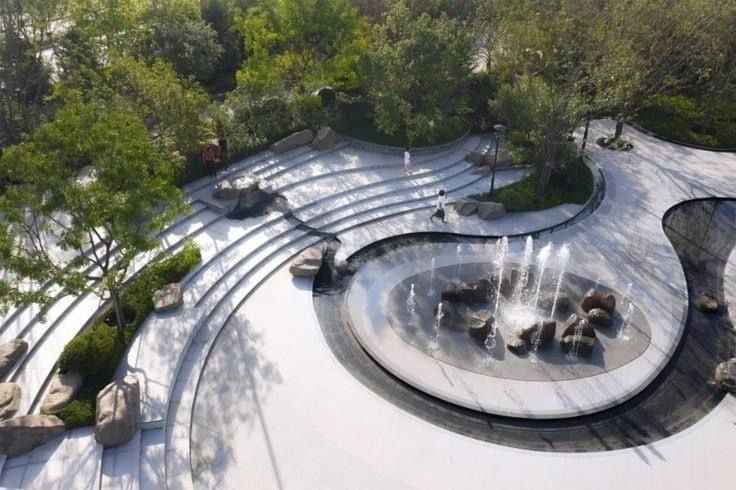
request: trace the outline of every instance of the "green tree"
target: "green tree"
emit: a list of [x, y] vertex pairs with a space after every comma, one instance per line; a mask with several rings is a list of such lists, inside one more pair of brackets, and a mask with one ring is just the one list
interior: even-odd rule
[[[120, 333], [125, 323], [120, 302], [120, 293], [133, 259], [139, 254], [157, 247], [156, 233], [185, 207], [181, 192], [173, 183], [177, 159], [158, 150], [145, 127], [136, 116], [115, 105], [89, 104], [75, 101], [59, 111], [55, 120], [41, 125], [25, 143], [6, 149], [1, 161], [3, 173], [12, 175], [16, 183], [7, 187], [0, 199], [0, 212], [5, 217], [0, 229], [0, 252], [5, 270], [10, 272], [12, 279], [0, 282], [0, 305], [49, 301], [42, 293], [22, 291], [18, 284], [29, 280], [39, 284], [50, 281], [64, 287], [70, 294], [88, 290], [100, 295], [108, 295], [114, 306]], [[86, 177], [81, 178], [71, 160], [88, 165]]]
[[374, 109], [376, 124], [387, 134], [404, 133], [409, 141], [413, 141], [420, 135], [433, 135], [442, 128], [461, 125], [466, 118], [468, 110], [463, 91], [471, 71], [473, 50], [470, 30], [458, 20], [449, 19], [444, 13], [434, 18], [425, 12], [415, 17], [404, 0], [391, 1], [382, 23], [374, 26], [373, 40], [364, 60], [362, 71]]
[[349, 0], [261, 0], [256, 6], [249, 9], [239, 22], [239, 28], [245, 39], [246, 62], [238, 75], [239, 84], [256, 93], [279, 93], [295, 91], [300, 94], [324, 85], [329, 85], [343, 89], [357, 86], [356, 66], [365, 46], [360, 18]]

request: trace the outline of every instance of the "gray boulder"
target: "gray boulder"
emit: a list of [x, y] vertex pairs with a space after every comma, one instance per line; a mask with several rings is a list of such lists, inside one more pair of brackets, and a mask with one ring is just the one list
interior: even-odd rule
[[289, 270], [292, 275], [298, 277], [315, 277], [321, 267], [325, 251], [325, 248], [323, 244], [318, 244], [308, 248], [298, 255], [290, 265]]
[[494, 320], [493, 316], [488, 312], [480, 312], [472, 315], [468, 324], [467, 329], [468, 334], [473, 338], [479, 341], [485, 341], [493, 326]]
[[67, 373], [56, 373], [52, 379], [49, 390], [44, 400], [40, 410], [44, 414], [52, 414], [62, 409], [72, 401], [83, 385], [83, 376], [79, 373], [71, 371]]
[[251, 173], [234, 178], [230, 182], [232, 189], [237, 192], [237, 198], [242, 199], [246, 198], [247, 194], [255, 191], [259, 189], [260, 179], [257, 175]]
[[700, 311], [704, 313], [713, 313], [718, 311], [720, 307], [718, 300], [715, 294], [709, 291], [703, 291], [697, 296], [695, 303], [696, 308]]
[[468, 198], [462, 198], [454, 203], [453, 206], [457, 213], [462, 216], [469, 216], [477, 213], [479, 202]]
[[718, 389], [736, 394], [736, 358], [732, 358], [717, 365], [715, 370], [713, 382]]
[[[566, 294], [560, 293], [557, 298], [556, 305], [556, 311], [561, 312], [567, 311], [571, 304], [570, 298]], [[551, 309], [555, 300], [554, 295], [549, 295], [540, 299], [539, 305], [543, 308], [547, 310]]]
[[63, 434], [65, 429], [64, 422], [56, 416], [50, 415], [27, 415], [13, 418], [0, 422], [0, 453], [10, 457], [22, 454], [42, 445]]
[[310, 144], [314, 138], [314, 132], [308, 129], [305, 129], [288, 136], [272, 144], [270, 148], [272, 152], [279, 154], [304, 145]]
[[239, 191], [233, 187], [231, 183], [227, 180], [223, 180], [217, 184], [214, 191], [212, 195], [214, 199], [225, 200], [234, 200], [238, 199], [239, 195]]
[[551, 319], [546, 319], [538, 321], [527, 327], [522, 328], [516, 332], [517, 336], [531, 345], [538, 339], [538, 343], [539, 347], [542, 347], [549, 343], [554, 337], [556, 332], [556, 321]]
[[21, 357], [25, 354], [28, 349], [28, 343], [20, 339], [15, 339], [0, 345], [0, 379], [2, 379], [6, 376]]
[[489, 300], [492, 293], [492, 283], [487, 279], [481, 279], [476, 282], [465, 285], [461, 290], [461, 297], [463, 302], [468, 303], [483, 303]]
[[580, 306], [583, 311], [587, 313], [594, 308], [600, 308], [612, 315], [615, 309], [616, 300], [612, 294], [606, 293], [598, 289], [590, 289], [585, 294], [581, 301]]
[[15, 383], [0, 383], [0, 420], [4, 420], [13, 417], [19, 408], [21, 393], [20, 387]]
[[322, 151], [333, 148], [336, 144], [338, 139], [338, 135], [333, 129], [328, 126], [322, 128], [318, 131], [311, 144], [312, 148]]
[[[440, 322], [440, 327], [461, 332], [465, 331], [467, 328], [467, 323], [464, 317], [455, 303], [442, 303], [442, 310], [443, 313]], [[437, 314], [437, 306], [436, 305], [433, 312], [435, 319]]]
[[442, 302], [464, 302], [463, 291], [470, 287], [467, 283], [459, 282], [451, 282], [441, 293], [441, 298]]
[[596, 344], [596, 337], [582, 336], [569, 335], [563, 337], [560, 341], [560, 346], [563, 352], [567, 354], [575, 354], [580, 357], [590, 357]]
[[578, 333], [582, 336], [591, 337], [596, 338], [596, 333], [594, 328], [587, 320], [579, 318], [576, 314], [572, 314], [565, 322], [563, 325], [562, 337], [573, 336]]
[[485, 152], [474, 150], [467, 153], [465, 160], [475, 166], [482, 166], [486, 164], [486, 156]]
[[498, 219], [504, 216], [506, 212], [504, 205], [502, 203], [488, 202], [480, 202], [478, 205], [478, 215], [480, 219], [485, 220], [493, 220]]
[[473, 168], [470, 172], [470, 173], [474, 175], [478, 175], [486, 177], [490, 175], [491, 173], [491, 167], [483, 165], [484, 166], [478, 166]]
[[518, 337], [514, 337], [509, 340], [506, 344], [507, 349], [511, 352], [519, 356], [521, 356], [527, 353], [529, 349], [529, 343], [526, 341]]
[[157, 313], [161, 313], [171, 311], [181, 307], [183, 304], [183, 290], [180, 283], [171, 283], [166, 285], [162, 288], [154, 292], [152, 300], [153, 300], [154, 309]]
[[592, 308], [588, 313], [588, 317], [589, 321], [595, 325], [604, 326], [610, 326], [612, 323], [612, 319], [610, 314], [606, 311], [600, 308]]
[[95, 439], [105, 447], [114, 447], [125, 443], [131, 440], [135, 433], [137, 420], [140, 409], [140, 395], [138, 379], [132, 375], [128, 375], [122, 380], [113, 381], [98, 393], [96, 403]]

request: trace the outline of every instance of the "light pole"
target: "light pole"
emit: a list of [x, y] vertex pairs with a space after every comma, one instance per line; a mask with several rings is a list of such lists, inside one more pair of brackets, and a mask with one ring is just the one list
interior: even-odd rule
[[489, 196], [493, 195], [495, 180], [495, 176], [499, 146], [500, 140], [507, 128], [502, 124], [495, 124], [493, 127], [496, 134], [496, 142], [494, 158], [491, 175], [491, 180]]

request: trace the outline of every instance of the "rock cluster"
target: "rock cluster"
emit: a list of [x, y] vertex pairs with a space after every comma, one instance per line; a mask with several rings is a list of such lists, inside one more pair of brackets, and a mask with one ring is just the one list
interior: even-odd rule
[[596, 344], [597, 336], [595, 330], [588, 321], [579, 317], [574, 313], [564, 322], [560, 346], [563, 351], [568, 354], [574, 354], [580, 357], [590, 357]]
[[15, 339], [0, 345], [0, 379], [4, 378], [9, 373], [20, 358], [25, 354], [28, 349], [28, 343], [20, 339]]
[[125, 443], [131, 440], [135, 433], [137, 420], [140, 409], [140, 394], [138, 381], [135, 376], [129, 375], [122, 380], [114, 381], [101, 390], [97, 395], [96, 406], [95, 439], [105, 447], [114, 447]]
[[503, 217], [506, 213], [505, 206], [501, 203], [486, 201], [478, 201], [468, 198], [462, 198], [454, 203], [453, 206], [458, 215], [463, 216], [469, 216], [477, 214], [480, 219], [485, 220], [494, 220]]
[[152, 299], [155, 311], [158, 313], [162, 313], [174, 310], [181, 307], [183, 304], [183, 290], [180, 283], [171, 283], [166, 285], [162, 288], [154, 292]]
[[308, 248], [298, 255], [292, 262], [289, 268], [290, 273], [296, 277], [315, 277], [321, 267], [325, 252], [325, 246], [321, 243]]

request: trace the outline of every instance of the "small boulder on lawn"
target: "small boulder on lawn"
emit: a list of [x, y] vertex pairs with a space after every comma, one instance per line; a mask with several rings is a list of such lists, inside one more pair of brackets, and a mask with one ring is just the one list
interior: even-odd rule
[[290, 273], [294, 276], [299, 277], [315, 277], [321, 267], [325, 252], [325, 248], [323, 244], [318, 244], [308, 248], [298, 255], [293, 261], [289, 268]]
[[715, 370], [713, 383], [718, 389], [736, 394], [736, 358], [732, 358], [717, 365]]
[[11, 370], [17, 362], [28, 350], [28, 344], [24, 340], [18, 339], [14, 339], [8, 342], [0, 344], [0, 379], [4, 378]]
[[11, 418], [17, 411], [19, 407], [21, 394], [21, 390], [18, 384], [14, 383], [0, 383], [0, 420], [5, 420]]
[[162, 313], [174, 310], [180, 308], [183, 304], [183, 289], [180, 283], [171, 283], [166, 285], [162, 288], [154, 292], [152, 300], [153, 300], [154, 310], [158, 313]]
[[318, 131], [311, 144], [313, 149], [322, 151], [334, 148], [336, 144], [338, 139], [338, 135], [333, 129], [328, 126], [322, 128]]
[[506, 213], [505, 207], [502, 203], [490, 202], [480, 202], [478, 205], [478, 210], [477, 212], [480, 219], [485, 220], [494, 220], [503, 217]]
[[462, 198], [454, 203], [453, 207], [459, 215], [464, 216], [469, 216], [475, 214], [478, 210], [479, 202], [468, 198]]
[[700, 311], [704, 313], [713, 313], [718, 311], [720, 307], [718, 300], [715, 294], [709, 291], [702, 291], [698, 296], [695, 303], [696, 308]]
[[580, 304], [581, 309], [587, 314], [592, 308], [599, 308], [604, 310], [611, 315], [614, 313], [616, 303], [615, 298], [612, 294], [603, 292], [599, 289], [590, 289], [585, 294]]
[[10, 457], [16, 456], [27, 452], [46, 443], [63, 434], [65, 430], [64, 422], [56, 416], [50, 415], [28, 415], [13, 418], [0, 422], [0, 453]]
[[314, 133], [310, 129], [306, 129], [292, 134], [272, 144], [270, 148], [272, 152], [279, 154], [310, 143], [314, 140]]
[[83, 385], [83, 376], [77, 372], [72, 371], [65, 373], [58, 373], [53, 376], [49, 390], [44, 400], [40, 410], [44, 414], [52, 414], [57, 412], [64, 408], [72, 401]]
[[140, 393], [138, 380], [135, 376], [129, 375], [121, 380], [116, 380], [109, 384], [98, 393], [96, 403], [95, 439], [105, 447], [114, 447], [125, 443], [131, 440], [135, 434], [137, 420], [140, 409]]

